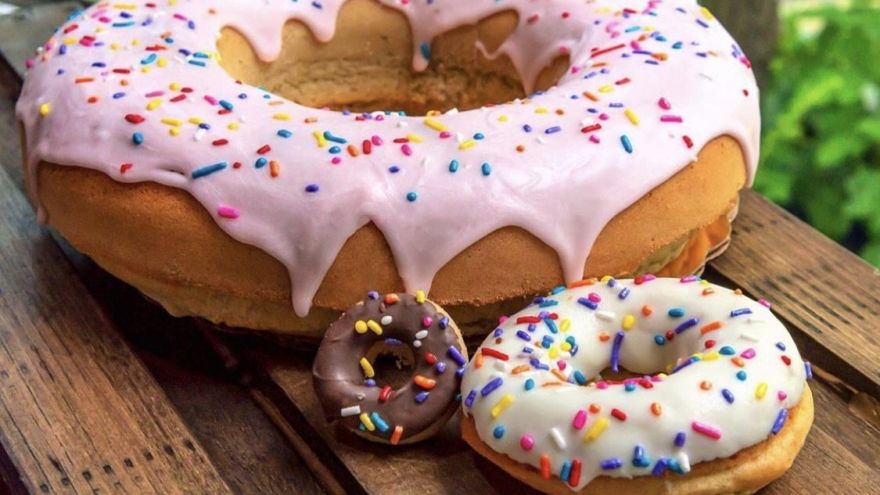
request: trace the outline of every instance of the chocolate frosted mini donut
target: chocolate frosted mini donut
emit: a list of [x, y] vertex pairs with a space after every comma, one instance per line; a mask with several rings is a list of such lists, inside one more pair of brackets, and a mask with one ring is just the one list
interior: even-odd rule
[[[443, 426], [456, 409], [459, 384], [467, 359], [467, 352], [458, 328], [448, 315], [438, 306], [425, 298], [420, 290], [415, 296], [404, 294], [388, 294], [382, 297], [376, 292], [369, 293], [368, 298], [352, 307], [328, 329], [313, 364], [314, 386], [329, 421], [340, 419], [345, 427], [372, 441], [396, 445], [416, 442], [432, 435]], [[377, 357], [384, 354], [392, 354], [413, 368], [412, 378], [395, 390], [376, 374], [373, 365]]]

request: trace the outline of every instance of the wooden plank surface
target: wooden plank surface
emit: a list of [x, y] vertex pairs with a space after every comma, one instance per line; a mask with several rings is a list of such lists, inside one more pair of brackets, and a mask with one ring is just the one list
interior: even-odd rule
[[804, 343], [816, 363], [868, 394], [880, 398], [880, 272], [853, 254], [816, 231], [789, 213], [751, 191], [742, 193], [741, 213], [735, 222], [732, 241], [727, 253], [711, 264], [712, 268], [732, 283], [753, 296], [765, 297], [773, 303], [776, 314], [789, 323], [791, 328], [808, 337]]
[[4, 479], [20, 478], [20, 486], [33, 493], [232, 493], [152, 377], [108, 322], [54, 244], [34, 222], [34, 216], [24, 197], [5, 172], [0, 168], [0, 351], [0, 447], [17, 473], [6, 473]]

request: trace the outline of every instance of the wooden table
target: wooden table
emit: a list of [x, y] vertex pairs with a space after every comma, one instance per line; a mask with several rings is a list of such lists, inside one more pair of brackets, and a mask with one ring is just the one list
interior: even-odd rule
[[[339, 432], [324, 421], [311, 387], [310, 357], [259, 337], [217, 333], [195, 320], [172, 318], [73, 250], [47, 228], [38, 226], [23, 191], [14, 103], [20, 88], [20, 74], [0, 61], [0, 493], [260, 493], [525, 493], [529, 491], [472, 454], [458, 437], [456, 419], [437, 438], [417, 446], [392, 450], [366, 443]], [[816, 420], [805, 447], [791, 470], [762, 493], [879, 493], [880, 473], [880, 273], [754, 192], [745, 192], [731, 248], [708, 268], [706, 278], [769, 298], [794, 335], [805, 358], [815, 363]]]

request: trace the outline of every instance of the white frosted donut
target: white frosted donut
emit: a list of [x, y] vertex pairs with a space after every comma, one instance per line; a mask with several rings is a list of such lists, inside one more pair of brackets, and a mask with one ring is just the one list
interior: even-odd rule
[[[472, 417], [479, 437], [489, 448], [565, 482], [578, 491], [598, 476], [629, 477], [664, 474], [667, 470], [685, 474], [693, 464], [733, 455], [778, 433], [786, 422], [789, 409], [798, 404], [811, 371], [808, 363], [804, 363], [789, 333], [764, 302], [757, 302], [739, 293], [695, 278], [659, 279], [648, 276], [634, 280], [607, 279], [570, 288], [561, 287], [506, 320], [487, 338], [466, 370], [462, 385], [463, 411]], [[645, 375], [618, 381], [603, 381], [598, 375], [608, 367]]]

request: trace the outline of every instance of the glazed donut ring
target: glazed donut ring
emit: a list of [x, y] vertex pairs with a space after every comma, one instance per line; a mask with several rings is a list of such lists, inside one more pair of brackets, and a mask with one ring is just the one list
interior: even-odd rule
[[[686, 475], [694, 464], [729, 458], [781, 432], [794, 408], [801, 409], [792, 448], [779, 455], [794, 459], [812, 420], [812, 401], [800, 401], [809, 394], [805, 383], [811, 372], [784, 326], [772, 314], [764, 301], [756, 302], [737, 292], [690, 277], [679, 279], [657, 279], [647, 276], [633, 280], [585, 281], [572, 288], [561, 287], [505, 321], [489, 336], [468, 366], [462, 386], [466, 438], [478, 442], [478, 451], [492, 451], [491, 458], [504, 457], [516, 466], [528, 465], [540, 472], [545, 480], [553, 478], [580, 492], [597, 477], [628, 478], [674, 473]], [[733, 476], [706, 493], [752, 492], [770, 480], [757, 476]], [[606, 368], [636, 372], [636, 377], [604, 381], [599, 374]], [[760, 485], [749, 484], [748, 479], [762, 479]]]
[[[456, 410], [459, 384], [467, 359], [467, 352], [457, 326], [441, 308], [425, 298], [420, 290], [415, 296], [404, 294], [388, 294], [383, 297], [372, 291], [366, 300], [352, 307], [329, 328], [319, 349], [313, 365], [314, 386], [328, 420], [339, 419], [346, 428], [372, 441], [396, 445], [412, 443], [427, 438], [440, 429]], [[412, 379], [396, 390], [381, 381], [373, 368], [376, 357], [384, 352], [393, 354], [413, 367]]]

